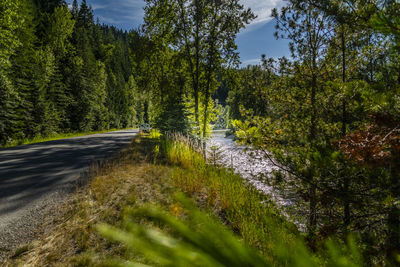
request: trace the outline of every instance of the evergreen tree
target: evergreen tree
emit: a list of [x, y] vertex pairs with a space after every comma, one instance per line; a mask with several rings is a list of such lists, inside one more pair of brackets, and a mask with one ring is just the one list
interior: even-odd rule
[[17, 130], [21, 136], [18, 138], [28, 137], [32, 137], [39, 133], [40, 133], [40, 127], [42, 112], [37, 110], [39, 98], [39, 74], [37, 66], [41, 63], [35, 45], [37, 42], [36, 31], [34, 23], [34, 7], [30, 1], [24, 1], [21, 2], [20, 14], [25, 18], [22, 26], [16, 33], [21, 43], [21, 44], [12, 60], [12, 69], [11, 67], [12, 76], [19, 99], [18, 106], [15, 111], [17, 116], [18, 127]]
[[71, 13], [75, 21], [76, 20], [78, 19], [79, 8], [77, 0], [73, 0], [72, 6]]
[[21, 43], [17, 35], [13, 34], [21, 27], [21, 17], [19, 13], [21, 2], [17, 1], [4, 0], [0, 2], [0, 143], [1, 145], [9, 141], [12, 136], [15, 132], [15, 107], [18, 101], [18, 96], [12, 83], [10, 76], [10, 69], [11, 63], [10, 58], [16, 53], [16, 49], [21, 45]]

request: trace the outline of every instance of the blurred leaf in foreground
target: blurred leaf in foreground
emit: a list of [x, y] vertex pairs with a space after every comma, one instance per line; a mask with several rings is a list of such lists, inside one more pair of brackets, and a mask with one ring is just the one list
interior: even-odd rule
[[[181, 220], [153, 206], [149, 206], [129, 211], [127, 218], [127, 226], [126, 230], [117, 229], [107, 225], [102, 225], [98, 227], [99, 231], [106, 237], [124, 244], [130, 248], [141, 252], [149, 259], [156, 264], [160, 264], [164, 266], [269, 266], [262, 256], [244, 244], [222, 225], [200, 211], [187, 199], [181, 195], [177, 195], [177, 199], [181, 204], [186, 212], [186, 221]], [[141, 226], [134, 222], [134, 218], [142, 218], [145, 217], [153, 221], [158, 225], [163, 225], [171, 229], [174, 237], [166, 234], [155, 228], [149, 228]], [[143, 266], [131, 262], [122, 261], [115, 262], [115, 266]]]

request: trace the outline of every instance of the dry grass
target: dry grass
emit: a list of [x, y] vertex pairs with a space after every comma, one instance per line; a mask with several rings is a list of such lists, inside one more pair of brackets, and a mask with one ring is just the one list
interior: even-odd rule
[[[115, 160], [92, 168], [90, 182], [72, 197], [70, 201], [60, 208], [60, 213], [55, 221], [45, 226], [46, 230], [41, 239], [19, 249], [18, 256], [6, 263], [6, 266], [107, 266], [107, 260], [114, 257], [127, 259], [146, 264], [147, 260], [141, 254], [118, 243], [101, 238], [96, 228], [102, 222], [124, 230], [124, 209], [139, 207], [149, 203], [155, 204], [175, 215], [182, 214], [182, 209], [174, 200], [174, 193], [179, 190], [196, 199], [198, 204], [211, 214], [215, 214], [245, 240], [249, 244], [263, 252], [268, 261], [273, 263], [277, 260], [273, 252], [279, 249], [274, 243], [279, 235], [281, 245], [293, 247], [296, 245], [297, 234], [275, 210], [274, 206], [266, 198], [244, 183], [242, 178], [226, 170], [207, 165], [199, 150], [189, 141], [178, 137], [160, 143], [158, 136], [136, 137], [130, 147]], [[142, 220], [137, 222], [144, 226], [151, 225], [150, 221]], [[161, 229], [168, 233], [169, 229]]]
[[119, 256], [131, 258], [136, 258], [141, 261], [140, 255], [126, 255], [131, 253], [125, 247], [102, 238], [95, 229], [97, 224], [104, 223], [121, 226], [124, 213], [123, 209], [128, 206], [132, 207], [139, 206], [145, 203], [155, 203], [167, 207], [171, 206], [174, 189], [168, 180], [170, 176], [170, 168], [166, 166], [157, 166], [149, 163], [151, 155], [152, 144], [143, 144], [142, 139], [135, 139], [132, 147], [122, 153], [119, 158], [102, 166], [94, 166], [91, 172], [93, 176], [92, 180], [78, 192], [64, 205], [60, 207], [59, 214], [55, 220], [48, 225], [44, 225], [45, 231], [42, 238], [33, 243], [20, 248], [16, 257], [7, 262], [5, 266], [102, 266], [109, 256]]

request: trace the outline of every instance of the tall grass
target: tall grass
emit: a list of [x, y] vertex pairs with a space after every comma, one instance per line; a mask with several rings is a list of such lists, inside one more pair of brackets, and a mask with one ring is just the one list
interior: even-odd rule
[[[275, 205], [267, 196], [259, 192], [252, 186], [246, 183], [242, 177], [225, 168], [217, 167], [207, 163], [203, 155], [202, 146], [186, 137], [179, 135], [172, 135], [164, 139], [162, 146], [168, 163], [174, 166], [172, 172], [172, 180], [174, 185], [187, 194], [196, 199], [206, 207], [212, 209], [220, 218], [226, 224], [248, 244], [260, 250], [271, 265], [276, 266], [309, 266], [320, 265], [324, 261], [321, 257], [317, 257], [308, 251], [302, 236], [294, 224], [288, 222]], [[344, 266], [356, 266], [358, 262], [358, 256], [354, 262], [345, 257], [347, 262]], [[337, 247], [330, 246], [331, 251], [336, 251]]]
[[[202, 145], [195, 141], [176, 135], [161, 138], [158, 134], [143, 136], [137, 136], [129, 147], [115, 161], [99, 166], [95, 166], [91, 172], [94, 177], [64, 206], [61, 216], [45, 227], [47, 231], [40, 240], [22, 248], [17, 252], [18, 256], [5, 266], [146, 266], [150, 265], [161, 266], [361, 266], [361, 259], [355, 242], [351, 241], [348, 246], [340, 246], [332, 241], [326, 244], [323, 253], [315, 254], [308, 250], [295, 226], [284, 219], [269, 199], [244, 182], [242, 178], [225, 169], [218, 168], [206, 162], [203, 156]], [[186, 198], [180, 194], [174, 199], [175, 191], [185, 192]], [[193, 199], [188, 201], [187, 195]]]
[[203, 156], [203, 151], [201, 143], [193, 140], [180, 134], [170, 134], [162, 139], [162, 145], [163, 151], [169, 163], [181, 166], [187, 169], [200, 169], [204, 167], [206, 163]]
[[[193, 203], [182, 195], [178, 194], [177, 199], [183, 211], [186, 219], [182, 220], [182, 216], [177, 216], [169, 214], [163, 210], [153, 206], [149, 206], [133, 210], [129, 213], [127, 223], [129, 231], [126, 231], [105, 225], [101, 225], [99, 229], [101, 233], [110, 239], [124, 243], [125, 245], [141, 252], [158, 265], [165, 266], [252, 266], [269, 266], [268, 262], [259, 253], [252, 249], [236, 238], [232, 232], [211, 217], [197, 209]], [[154, 227], [144, 227], [134, 223], [136, 218], [145, 218], [156, 221], [160, 224], [166, 225], [170, 230], [171, 234], [167, 234]], [[127, 262], [116, 262], [115, 265], [123, 265], [128, 266]]]
[[229, 170], [212, 166], [207, 163], [204, 157], [200, 146], [188, 138], [178, 135], [172, 135], [163, 141], [163, 147], [166, 154], [167, 161], [174, 166], [172, 173], [173, 184], [187, 194], [200, 200], [206, 203], [208, 207], [214, 209], [221, 218], [226, 223], [236, 232], [249, 244], [259, 249], [266, 255], [270, 257], [271, 263], [275, 263], [275, 258], [273, 255], [276, 250], [275, 245], [276, 241], [274, 236], [270, 233], [279, 233], [280, 242], [294, 248], [299, 237], [299, 234], [295, 226], [286, 221], [283, 216], [280, 215], [272, 201], [252, 187], [246, 184], [243, 179]]
[[[297, 247], [284, 247], [280, 240], [276, 240], [274, 256], [275, 254], [276, 260], [272, 260], [251, 248], [241, 240], [225, 226], [209, 214], [201, 211], [188, 199], [179, 193], [176, 197], [177, 202], [174, 209], [168, 213], [161, 207], [149, 205], [130, 210], [125, 218], [125, 230], [104, 224], [97, 226], [100, 233], [111, 240], [122, 243], [133, 252], [138, 252], [145, 255], [147, 265], [136, 263], [131, 259], [125, 260], [113, 259], [107, 262], [107, 266], [200, 266], [204, 267], [225, 266], [229, 267], [252, 266], [296, 266], [300, 267], [329, 266], [341, 266], [346, 267], [355, 266], [361, 266], [361, 258], [356, 245], [352, 240], [345, 249], [340, 249], [338, 245], [332, 241], [328, 243], [324, 261], [321, 261], [311, 255], [302, 243], [298, 242]], [[143, 225], [143, 220], [152, 221], [152, 225]]]

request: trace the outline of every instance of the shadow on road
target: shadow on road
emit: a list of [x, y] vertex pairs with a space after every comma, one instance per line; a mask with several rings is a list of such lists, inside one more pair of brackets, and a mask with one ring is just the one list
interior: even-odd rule
[[88, 167], [96, 161], [102, 160], [111, 156], [130, 143], [134, 135], [134, 131], [123, 131], [54, 141], [0, 150], [0, 216], [20, 209], [44, 195], [60, 189], [73, 189], [78, 178]]

